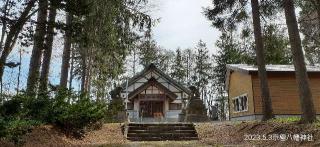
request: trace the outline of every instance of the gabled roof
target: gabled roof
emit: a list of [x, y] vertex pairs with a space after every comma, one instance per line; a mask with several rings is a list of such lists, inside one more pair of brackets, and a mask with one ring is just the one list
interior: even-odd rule
[[[137, 74], [128, 80], [128, 86], [132, 85], [133, 84], [147, 73], [153, 71], [154, 71], [160, 75], [162, 77], [167, 80], [171, 83], [176, 87], [184, 91], [185, 93], [190, 94], [191, 92], [191, 91], [180, 83], [169, 76], [156, 67], [152, 62], [151, 64], [147, 66], [147, 67]], [[126, 82], [125, 82], [120, 86], [124, 89], [126, 89]]]
[[129, 93], [128, 98], [129, 99], [131, 99], [132, 98], [146, 89], [150, 86], [154, 86], [161, 90], [168, 96], [173, 100], [177, 98], [177, 95], [176, 94], [172, 92], [160, 83], [153, 77], [149, 79], [148, 82], [145, 83], [138, 88], [133, 91]]
[[[247, 74], [255, 73], [258, 72], [258, 68], [257, 65], [239, 64], [227, 64], [226, 67], [227, 69], [225, 85], [226, 85], [226, 90], [228, 90], [230, 81], [229, 77], [231, 73], [231, 72], [235, 71]], [[269, 72], [290, 72], [295, 72], [295, 70], [294, 65], [266, 65], [266, 71]], [[312, 73], [320, 73], [320, 66], [306, 66], [307, 70], [307, 72]]]

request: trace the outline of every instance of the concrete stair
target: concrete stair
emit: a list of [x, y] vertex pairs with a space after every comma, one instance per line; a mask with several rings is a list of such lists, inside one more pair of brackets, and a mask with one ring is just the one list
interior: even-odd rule
[[128, 140], [135, 141], [156, 141], [175, 140], [198, 140], [198, 135], [195, 129], [194, 124], [190, 123], [130, 123], [126, 125], [126, 130], [125, 134]]

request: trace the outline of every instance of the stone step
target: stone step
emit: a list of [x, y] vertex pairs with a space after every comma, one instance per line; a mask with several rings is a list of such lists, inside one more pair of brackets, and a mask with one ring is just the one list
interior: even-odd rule
[[198, 139], [198, 135], [195, 129], [194, 124], [190, 123], [130, 123], [125, 127], [127, 128], [126, 135], [128, 140], [137, 141], [156, 141], [175, 140], [196, 140]]
[[141, 137], [128, 137], [127, 139], [131, 141], [164, 141], [169, 140], [180, 141], [189, 140], [187, 141], [194, 140], [198, 140], [198, 137], [180, 137], [176, 138], [170, 137], [166, 138], [164, 137], [147, 137], [149, 138]]
[[196, 133], [196, 131], [191, 129], [189, 130], [174, 130], [176, 129], [166, 130], [161, 129], [155, 130], [131, 130], [131, 129], [127, 132], [130, 133], [164, 133], [168, 132], [173, 133]]
[[177, 126], [169, 126], [171, 127], [167, 126], [129, 126], [129, 128], [128, 126], [129, 130], [146, 130], [161, 131], [165, 131], [180, 130], [194, 130], [194, 127]]
[[197, 134], [193, 133], [129, 133], [128, 132], [127, 137], [162, 137], [167, 138], [171, 137], [175, 138], [184, 137], [197, 137]]
[[142, 127], [151, 126], [185, 126], [189, 127], [188, 126], [190, 127], [195, 126], [191, 123], [129, 123], [128, 126], [144, 126]]

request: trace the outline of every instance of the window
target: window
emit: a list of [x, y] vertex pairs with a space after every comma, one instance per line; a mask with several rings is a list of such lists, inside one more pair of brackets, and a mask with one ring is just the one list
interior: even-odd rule
[[169, 106], [169, 110], [181, 110], [182, 106], [182, 104], [180, 103], [170, 103]]
[[246, 94], [244, 95], [242, 95], [234, 98], [233, 100], [234, 112], [240, 112], [247, 111], [248, 109], [248, 99]]

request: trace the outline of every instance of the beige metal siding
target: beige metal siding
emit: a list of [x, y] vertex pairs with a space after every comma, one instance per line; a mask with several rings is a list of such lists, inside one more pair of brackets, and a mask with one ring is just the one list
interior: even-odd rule
[[[301, 114], [298, 86], [296, 82], [294, 73], [292, 72], [290, 73], [268, 73], [268, 78], [270, 93], [272, 99], [272, 103], [274, 114]], [[320, 113], [320, 75], [315, 73], [313, 74], [309, 74], [310, 84], [311, 89], [317, 113]], [[262, 101], [259, 87], [260, 83], [257, 75], [253, 75], [252, 77], [254, 96], [256, 114], [262, 114]]]
[[[248, 115], [254, 114], [253, 98], [252, 83], [251, 79], [251, 75], [243, 73], [237, 72], [232, 72], [230, 75], [229, 94], [229, 99], [230, 117], [235, 117], [239, 116]], [[233, 99], [233, 98], [244, 94], [247, 94], [248, 102], [248, 110], [243, 112], [234, 112]]]

